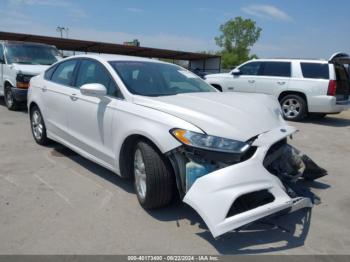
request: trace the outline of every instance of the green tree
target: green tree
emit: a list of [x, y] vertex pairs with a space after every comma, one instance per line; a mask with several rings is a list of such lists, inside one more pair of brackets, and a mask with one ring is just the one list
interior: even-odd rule
[[241, 17], [237, 17], [230, 20], [220, 26], [221, 35], [215, 38], [216, 44], [223, 49], [219, 52], [222, 56], [222, 64], [224, 68], [231, 68], [238, 65], [247, 60], [253, 57], [257, 57], [254, 55], [250, 56], [250, 49], [258, 40], [260, 36], [262, 29], [256, 25], [256, 22], [250, 19], [244, 19]]

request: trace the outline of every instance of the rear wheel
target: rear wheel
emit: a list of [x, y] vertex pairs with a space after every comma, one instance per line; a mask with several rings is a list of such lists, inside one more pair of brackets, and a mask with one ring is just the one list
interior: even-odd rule
[[50, 140], [47, 138], [46, 127], [41, 113], [38, 107], [36, 106], [35, 106], [30, 110], [30, 114], [31, 128], [33, 136], [36, 142], [41, 145], [45, 145], [49, 144]]
[[298, 95], [290, 94], [292, 95], [287, 95], [281, 99], [280, 103], [282, 108], [283, 115], [286, 120], [295, 121], [299, 121], [305, 118], [307, 114], [307, 106], [306, 102], [304, 98]]
[[138, 142], [134, 151], [134, 155], [133, 159], [134, 163], [134, 182], [136, 194], [139, 201], [142, 206], [147, 209], [161, 207], [169, 204], [173, 197], [174, 185], [174, 175], [170, 166], [162, 154], [155, 149], [151, 144], [144, 141]]
[[10, 86], [6, 86], [4, 92], [4, 97], [5, 103], [8, 109], [12, 111], [15, 111], [19, 109], [20, 107], [20, 102], [17, 101], [14, 96], [12, 90]]

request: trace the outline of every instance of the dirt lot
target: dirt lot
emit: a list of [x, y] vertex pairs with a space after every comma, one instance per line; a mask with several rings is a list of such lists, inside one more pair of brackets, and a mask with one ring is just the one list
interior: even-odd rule
[[1, 99], [0, 106], [0, 254], [171, 254], [255, 254], [268, 253], [291, 254], [350, 254], [350, 228], [349, 224], [350, 208], [350, 112], [328, 117], [323, 120], [292, 124], [301, 130], [291, 142], [329, 171], [329, 175], [317, 182], [300, 185], [319, 203], [311, 212], [303, 210], [291, 215], [268, 220], [254, 224], [242, 231], [228, 234], [216, 241], [212, 238], [205, 225], [192, 209], [180, 203], [175, 203], [167, 208], [150, 212], [145, 211], [139, 206], [130, 182], [121, 179], [112, 173], [56, 144], [50, 147], [42, 147], [34, 143], [30, 133], [28, 115], [25, 111], [19, 112], [8, 112]]

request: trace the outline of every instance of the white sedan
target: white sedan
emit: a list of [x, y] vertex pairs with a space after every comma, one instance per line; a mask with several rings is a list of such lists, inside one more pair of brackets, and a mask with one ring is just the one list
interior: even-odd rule
[[145, 208], [154, 208], [166, 205], [171, 201], [176, 189], [185, 203], [193, 207], [203, 218], [212, 234], [215, 237], [277, 212], [290, 211], [312, 206], [311, 199], [299, 196], [287, 185], [300, 178], [315, 179], [326, 174], [325, 170], [320, 168], [308, 158], [287, 144], [287, 138], [297, 130], [284, 122], [278, 102], [268, 95], [254, 94], [221, 93], [192, 73], [179, 66], [150, 59], [122, 56], [85, 55], [67, 58], [51, 66], [45, 73], [31, 79], [28, 95], [28, 105], [33, 136], [36, 142], [43, 145], [52, 140], [56, 141], [125, 178], [134, 178], [135, 190], [140, 204]]

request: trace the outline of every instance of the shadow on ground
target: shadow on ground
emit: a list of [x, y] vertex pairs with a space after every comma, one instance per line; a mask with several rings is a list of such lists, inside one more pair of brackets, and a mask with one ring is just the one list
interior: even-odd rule
[[[23, 103], [17, 111], [14, 112], [18, 112], [27, 114], [28, 112], [27, 107], [25, 103]], [[6, 105], [3, 97], [0, 97], [0, 106], [6, 107]]]
[[65, 146], [53, 142], [49, 147], [53, 149], [50, 153], [53, 157], [66, 157], [70, 159], [88, 170], [92, 173], [104, 179], [130, 193], [134, 193], [134, 190], [132, 180], [124, 179], [114, 173], [103, 167], [79, 155]]
[[331, 116], [327, 116], [321, 119], [315, 119], [309, 118], [311, 119], [306, 119], [302, 122], [307, 123], [334, 127], [346, 127], [350, 126], [350, 119]]
[[[147, 211], [149, 215], [160, 221], [176, 221], [178, 226], [181, 227], [180, 220], [188, 220], [192, 226], [197, 226], [202, 231], [196, 234], [207, 241], [221, 254], [257, 254], [281, 251], [303, 246], [309, 231], [311, 218], [311, 209], [305, 209], [289, 214], [266, 218], [246, 226], [238, 231], [228, 233], [217, 239], [214, 239], [199, 215], [191, 208], [178, 199], [175, 199], [172, 204], [167, 207], [160, 209]], [[51, 155], [58, 157], [67, 157], [88, 170], [115, 185], [130, 193], [134, 192], [132, 181], [121, 178], [110, 171], [78, 155], [69, 149], [59, 144], [53, 143], [50, 147], [52, 148]], [[311, 198], [315, 204], [320, 203], [320, 198], [312, 192], [312, 188], [321, 189], [326, 189], [330, 186], [320, 182], [300, 181], [297, 186], [298, 193]]]

